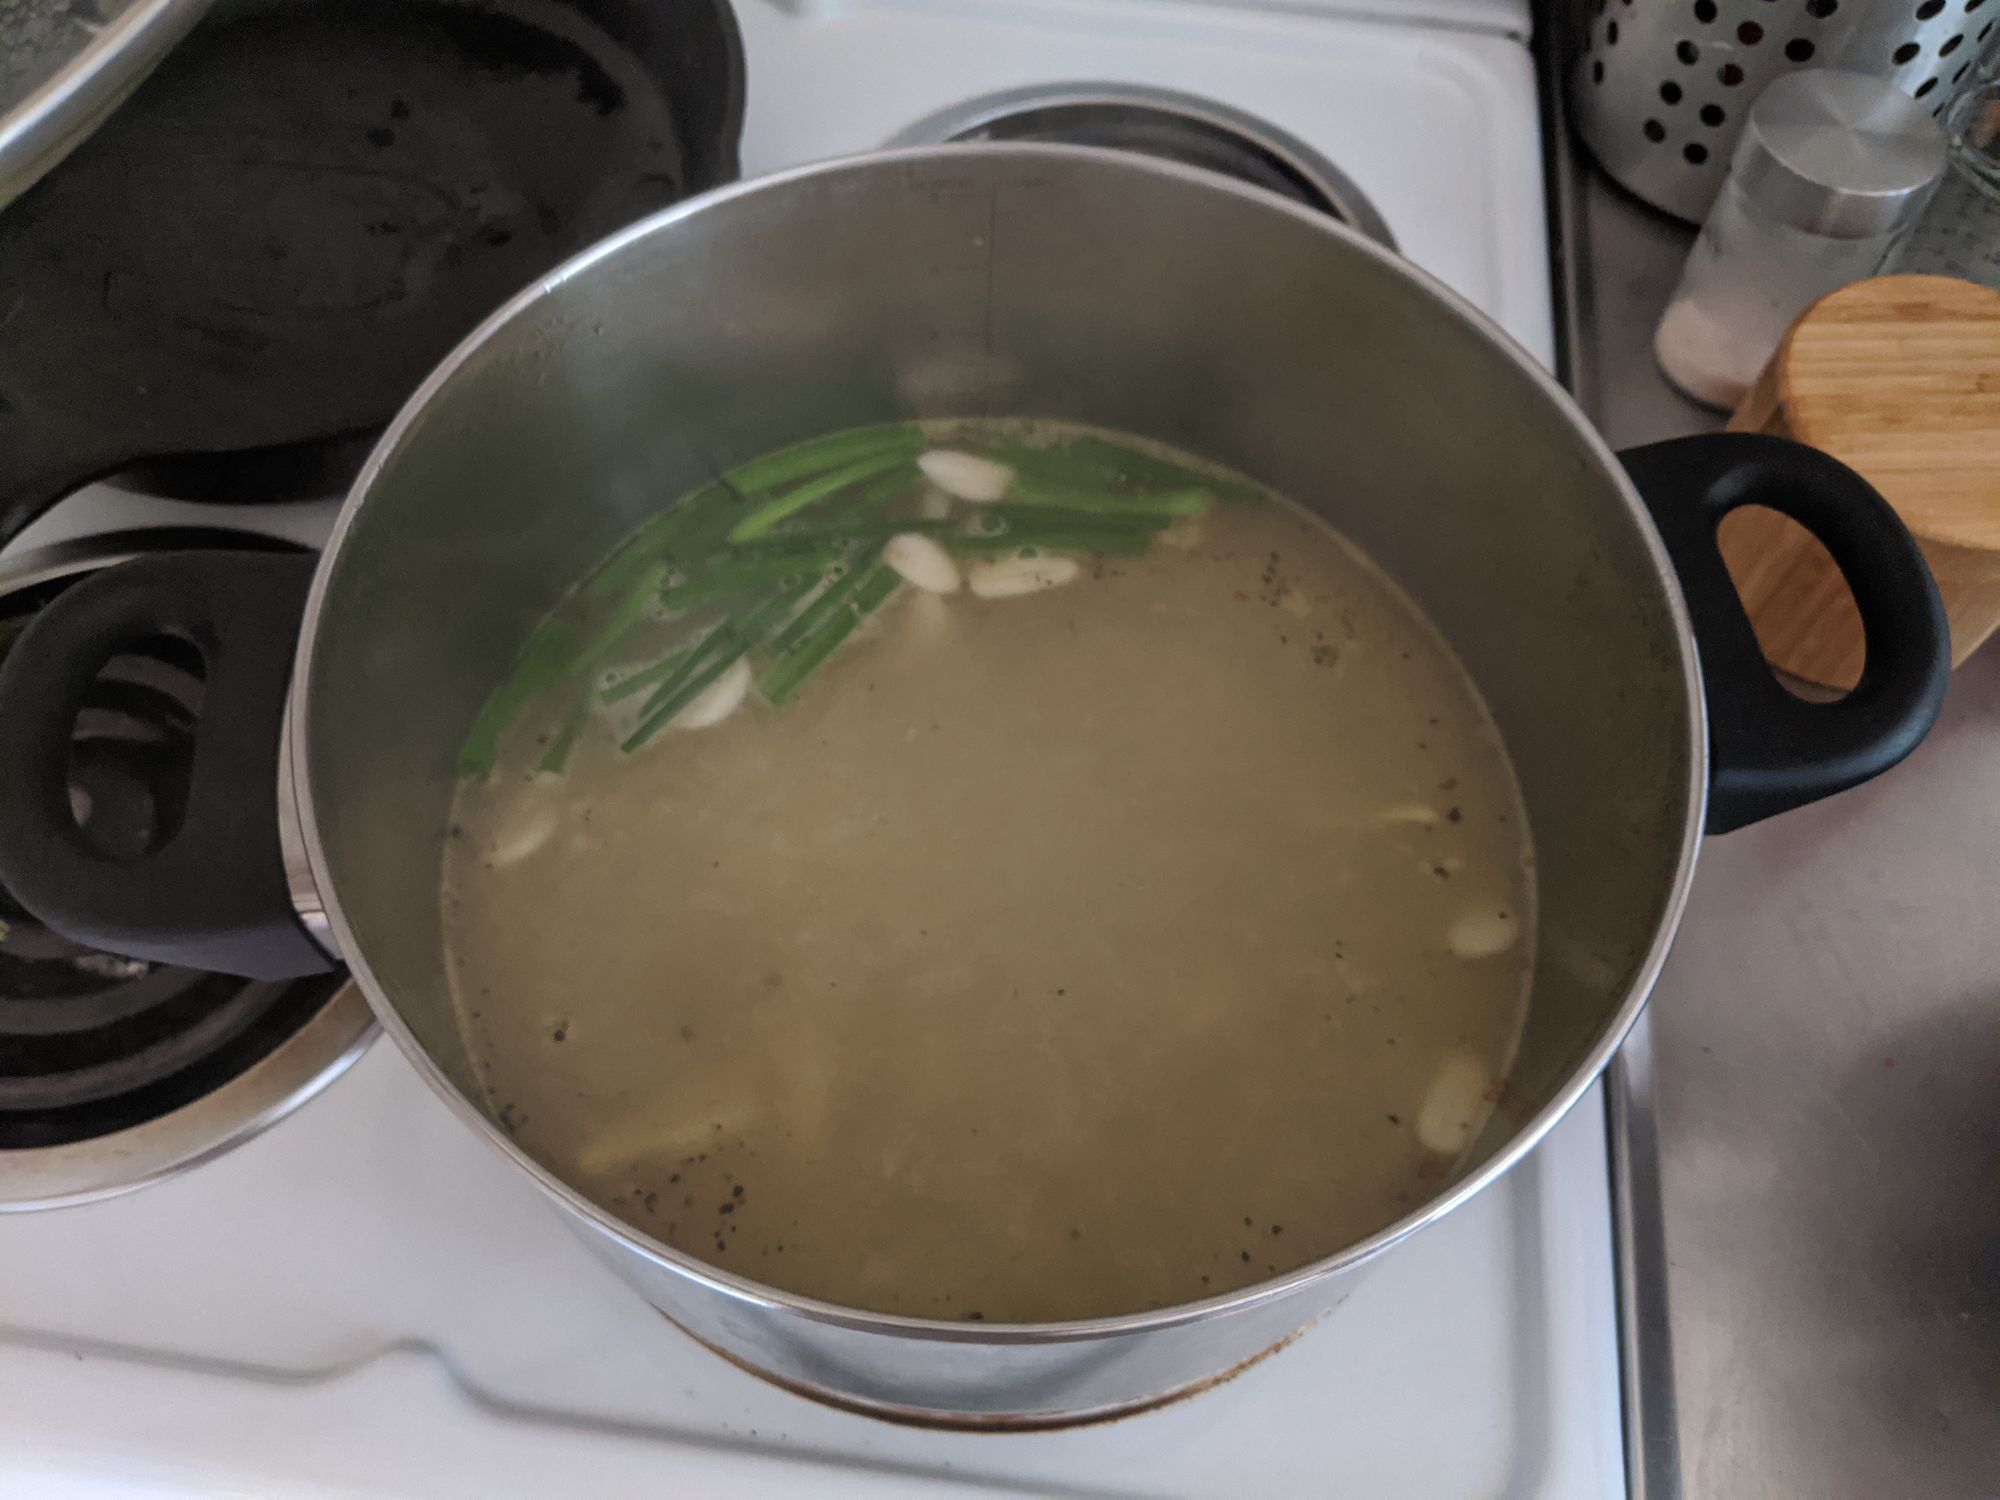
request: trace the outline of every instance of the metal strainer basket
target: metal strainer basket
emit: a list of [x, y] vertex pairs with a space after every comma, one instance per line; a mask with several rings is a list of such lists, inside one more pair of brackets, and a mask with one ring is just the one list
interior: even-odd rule
[[1938, 110], [1946, 105], [2000, 18], [2000, 0], [1596, 0], [1573, 82], [1574, 111], [1580, 132], [1607, 173], [1632, 193], [1690, 222], [1702, 219], [1725, 178], [1732, 150], [1750, 105], [1772, 78], [1806, 66], [1830, 66], [1886, 78]]

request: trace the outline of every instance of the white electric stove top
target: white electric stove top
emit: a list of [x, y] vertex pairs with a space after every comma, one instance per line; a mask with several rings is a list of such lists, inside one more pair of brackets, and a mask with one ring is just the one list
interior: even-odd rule
[[1075, 1431], [1025, 1435], [918, 1431], [836, 1411], [772, 1388], [686, 1339], [597, 1262], [512, 1167], [459, 1124], [385, 1040], [294, 1117], [219, 1160], [121, 1200], [0, 1220], [0, 1495], [12, 1500], [213, 1496], [546, 1500], [619, 1495], [787, 1497], [946, 1495], [956, 1483], [1040, 1496], [1551, 1498], [1598, 1500], [1622, 1492], [1602, 1120], [1595, 1094], [1500, 1184], [1364, 1272], [1349, 1300], [1303, 1338], [1222, 1386], [1159, 1411]]
[[[1021, 1436], [917, 1431], [833, 1411], [767, 1386], [683, 1338], [580, 1248], [530, 1185], [449, 1116], [386, 1042], [300, 1112], [231, 1154], [150, 1189], [86, 1207], [0, 1218], [0, 1498], [263, 1496], [881, 1496], [1010, 1493], [1140, 1496], [1605, 1497], [1623, 1493], [1607, 1174], [1600, 1095], [1594, 1090], [1532, 1156], [1475, 1201], [1376, 1262], [1341, 1308], [1296, 1343], [1216, 1389], [1156, 1412], [1076, 1431]], [[926, 116], [984, 94], [1040, 83], [1119, 82], [1195, 93], [1261, 117], [1329, 157], [1375, 204], [1408, 256], [1458, 289], [1546, 361], [1551, 341], [1534, 81], [1516, 0], [1304, 0], [1285, 12], [1244, 0], [943, 0], [903, 4], [737, 0], [750, 60], [745, 173], [882, 144]], [[100, 489], [65, 504], [16, 543], [146, 522], [252, 523], [308, 540], [325, 530], [328, 504], [244, 511], [137, 501]]]

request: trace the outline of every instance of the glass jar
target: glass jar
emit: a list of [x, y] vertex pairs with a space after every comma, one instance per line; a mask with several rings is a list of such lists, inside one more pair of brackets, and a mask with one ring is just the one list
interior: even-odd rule
[[1950, 152], [1945, 176], [1906, 240], [1885, 258], [1883, 271], [1950, 275], [2000, 289], [2000, 81], [1974, 88], [1956, 100], [1943, 117]]
[[1798, 314], [1819, 297], [1874, 273], [1918, 216], [1944, 168], [1945, 136], [1924, 108], [1892, 85], [1871, 76], [1815, 69], [1777, 78], [1756, 101], [1733, 155], [1729, 175], [1706, 220], [1655, 335], [1655, 355], [1666, 377], [1693, 399], [1724, 410], [1735, 408]]

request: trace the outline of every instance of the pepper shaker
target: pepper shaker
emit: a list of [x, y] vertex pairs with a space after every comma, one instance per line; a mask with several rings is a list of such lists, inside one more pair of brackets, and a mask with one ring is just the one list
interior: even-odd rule
[[1730, 173], [1705, 222], [1655, 336], [1655, 355], [1666, 377], [1696, 401], [1725, 410], [1735, 407], [1800, 311], [1827, 293], [1872, 274], [1917, 218], [1945, 169], [1946, 137], [1925, 108], [1880, 78], [1832, 70], [1814, 70], [1780, 76], [1755, 101], [1733, 155]]

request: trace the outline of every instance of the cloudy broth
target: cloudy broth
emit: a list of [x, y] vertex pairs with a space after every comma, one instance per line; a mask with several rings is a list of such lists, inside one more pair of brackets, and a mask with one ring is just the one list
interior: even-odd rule
[[[626, 591], [579, 589], [571, 657], [587, 680], [577, 705], [525, 711], [463, 780], [445, 860], [449, 965], [462, 1027], [493, 1112], [534, 1157], [642, 1230], [728, 1272], [845, 1306], [932, 1318], [1037, 1321], [1105, 1316], [1221, 1294], [1325, 1256], [1397, 1220], [1438, 1190], [1492, 1108], [1522, 1027], [1531, 959], [1533, 870], [1519, 794], [1500, 740], [1464, 670], [1411, 602], [1322, 521], [1176, 454], [1116, 439], [1184, 473], [1103, 471], [1102, 532], [1078, 518], [1011, 553], [978, 539], [997, 487], [1066, 516], [1065, 491], [927, 457], [936, 451], [1032, 465], [1078, 433], [1018, 424], [967, 424], [914, 437], [926, 461], [858, 477], [755, 533], [748, 498], [726, 495], [729, 560], [871, 523], [817, 579], [761, 574], [737, 603], [700, 597], [703, 574], [669, 550]], [[603, 698], [648, 669], [670, 686], [676, 644], [747, 620], [767, 589], [766, 636], [641, 744], [642, 693]], [[802, 682], [788, 684], [782, 621], [845, 579], [871, 607]], [[918, 527], [897, 572], [863, 574], [900, 517]], [[899, 472], [909, 486], [869, 510], [861, 488]]]

